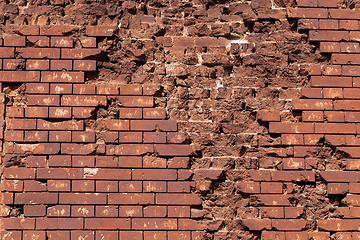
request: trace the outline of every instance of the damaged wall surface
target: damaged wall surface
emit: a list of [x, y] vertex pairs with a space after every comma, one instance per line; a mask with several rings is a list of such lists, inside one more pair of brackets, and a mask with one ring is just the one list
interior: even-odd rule
[[181, 1], [177, 0], [121, 1], [107, 0], [0, 0], [0, 78], [1, 86], [0, 103], [1, 129], [0, 240], [198, 240], [202, 239], [293, 240], [360, 239], [360, 183], [359, 178], [360, 160], [360, 124], [360, 60], [359, 2], [348, 0], [254, 0], [250, 1], [210, 0]]

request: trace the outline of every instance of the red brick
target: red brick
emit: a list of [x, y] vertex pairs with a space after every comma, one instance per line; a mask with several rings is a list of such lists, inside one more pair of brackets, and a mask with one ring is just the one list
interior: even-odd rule
[[[35, 240], [33, 239], [40, 240], [44, 240], [46, 239], [45, 232], [46, 231], [23, 231], [23, 240]], [[20, 236], [19, 239], [21, 239]]]
[[16, 193], [15, 195], [15, 199], [14, 203], [17, 204], [57, 204], [58, 202], [58, 195], [57, 193], [53, 193], [39, 192], [37, 193]]
[[352, 79], [349, 77], [341, 77], [323, 76], [312, 76], [311, 79], [311, 83], [312, 87], [352, 87]]
[[198, 205], [202, 202], [201, 201], [198, 195], [194, 194], [189, 194], [185, 193], [179, 194], [181, 193], [157, 193], [156, 196], [156, 204], [161, 205]]
[[338, 232], [339, 231], [357, 231], [357, 230], [360, 226], [360, 222], [356, 219], [327, 219], [325, 220], [317, 220], [319, 230], [332, 231]]
[[65, 47], [69, 47], [69, 48], [73, 47], [73, 39], [70, 37], [51, 37], [51, 47], [61, 47], [59, 48]]
[[304, 122], [323, 122], [324, 118], [324, 112], [320, 111], [303, 111], [302, 114], [302, 118]]
[[332, 134], [337, 134], [341, 133], [348, 134], [356, 133], [356, 126], [355, 124], [347, 123], [315, 123], [315, 133], [325, 133], [329, 134], [334, 133]]
[[70, 240], [70, 231], [47, 231], [47, 235], [46, 235], [48, 240]]
[[303, 99], [294, 99], [293, 102], [293, 109], [296, 110], [331, 110], [333, 109], [333, 105], [331, 100], [321, 100]]
[[50, 167], [71, 167], [71, 156], [69, 155], [50, 155], [49, 158], [48, 163]]
[[84, 73], [82, 72], [52, 72], [45, 71], [41, 72], [41, 82], [49, 82], [68, 83], [80, 83], [84, 82]]
[[27, 36], [27, 41], [28, 41], [33, 44], [35, 45], [33, 46], [40, 47], [49, 47], [49, 38], [45, 36]]
[[[360, 52], [360, 48], [359, 43], [351, 43], [341, 42], [340, 44], [341, 52], [350, 53], [358, 53]], [[333, 65], [333, 66], [337, 66], [338, 68], [341, 66], [337, 65]], [[352, 72], [350, 72], [348, 73], [352, 74]]]
[[81, 95], [88, 94], [95, 94], [95, 86], [97, 85], [93, 84], [73, 84], [73, 94], [77, 94]]
[[73, 70], [72, 60], [51, 60], [50, 63], [50, 69], [51, 71], [58, 70], [64, 70], [69, 71]]
[[6, 70], [16, 70], [20, 68], [24, 68], [25, 66], [25, 60], [23, 59], [3, 59], [3, 69]]
[[54, 205], [56, 206], [48, 207], [47, 210], [47, 216], [50, 217], [70, 217], [70, 206], [68, 205]]
[[83, 170], [74, 168], [75, 169], [69, 168], [50, 168], [48, 169], [44, 168], [40, 168], [38, 169], [37, 170], [37, 178], [40, 179], [82, 179], [83, 177], [82, 171]]
[[95, 56], [100, 54], [103, 50], [98, 48], [92, 49], [81, 48], [77, 49], [67, 49], [63, 48], [62, 50], [61, 48], [61, 58], [64, 59], [82, 59]]
[[49, 84], [43, 83], [26, 83], [26, 92], [29, 93], [46, 94], [50, 93], [49, 92]]
[[94, 161], [95, 163], [95, 157], [89, 156], [72, 156], [72, 166], [75, 167], [93, 167], [95, 166]]
[[19, 142], [23, 141], [24, 137], [24, 132], [22, 131], [18, 131], [6, 130], [4, 133], [4, 140], [7, 141], [15, 141]]
[[324, 53], [333, 53], [340, 52], [340, 43], [336, 42], [321, 42], [320, 45], [320, 51]]
[[117, 192], [119, 191], [118, 182], [116, 181], [96, 181], [96, 192]]
[[[356, 64], [360, 64], [360, 62], [358, 59], [358, 55], [356, 54], [333, 54], [331, 60], [332, 58], [332, 64], [350, 64], [348, 65]], [[348, 75], [350, 74], [349, 70], [350, 72], [349, 68], [347, 68], [345, 69], [349, 72], [345, 72], [346, 75]]]
[[137, 230], [177, 230], [177, 219], [167, 218], [159, 218], [155, 219], [145, 218], [133, 218], [132, 221], [132, 229]]
[[69, 131], [49, 131], [49, 142], [61, 142], [59, 143], [67, 142], [71, 142], [71, 132]]
[[319, 25], [320, 29], [335, 30], [337, 30], [339, 27], [339, 22], [338, 20], [328, 19], [320, 19], [319, 21]]
[[272, 174], [272, 181], [295, 181], [293, 182], [301, 181], [314, 182], [315, 180], [315, 176], [313, 172], [309, 171], [273, 171]]
[[165, 119], [166, 117], [166, 113], [165, 109], [161, 108], [156, 108], [154, 109], [143, 109], [143, 113], [144, 119]]
[[0, 47], [0, 57], [3, 58], [14, 58], [14, 51], [15, 53], [14, 49], [15, 51], [14, 47]]
[[46, 157], [42, 156], [28, 156], [27, 161], [27, 166], [30, 167], [45, 167], [46, 161]]
[[18, 192], [22, 192], [23, 190], [23, 181], [13, 180], [2, 180], [0, 187], [1, 188], [0, 190], [3, 191]]
[[94, 60], [74, 60], [74, 70], [77, 71], [95, 71], [96, 69], [96, 61]]
[[95, 236], [95, 235], [94, 231], [81, 231], [77, 230], [75, 231], [71, 231], [71, 240], [77, 240], [81, 239], [90, 240], [94, 240]]
[[27, 60], [26, 63], [26, 70], [49, 70], [49, 60]]
[[58, 106], [60, 101], [60, 100], [59, 96], [49, 95], [29, 95], [27, 96], [28, 100], [28, 105], [37, 106]]
[[[350, 30], [358, 30], [359, 28], [358, 21], [356, 20], [340, 20], [339, 23], [339, 29]], [[350, 40], [354, 40], [351, 37], [351, 31], [350, 34]]]
[[3, 193], [0, 192], [0, 196], [2, 200], [2, 204], [6, 204], [10, 205], [14, 203], [14, 194], [12, 193], [5, 193], [1, 192]]
[[51, 122], [40, 119], [37, 119], [37, 129], [40, 130], [80, 130], [80, 131], [84, 130], [83, 121], [77, 121], [73, 120], [58, 122]]
[[120, 119], [141, 119], [142, 117], [142, 109], [140, 108], [121, 108], [120, 111]]
[[306, 220], [302, 219], [294, 219], [290, 220], [286, 219], [273, 219], [272, 222], [272, 227], [276, 229], [281, 231], [282, 230], [298, 231], [304, 229], [306, 224]]
[[317, 7], [318, 5], [318, 1], [316, 0], [298, 0], [297, 2], [297, 6], [300, 7]]
[[319, 7], [323, 7], [336, 8], [338, 7], [338, 3], [337, 0], [318, 0]]
[[142, 86], [140, 85], [134, 84], [132, 85], [121, 85], [120, 88], [120, 95], [142, 95]]
[[141, 231], [120, 231], [120, 236], [119, 234], [120, 240], [143, 240], [143, 232]]
[[0, 71], [0, 77], [2, 80], [2, 82], [39, 82], [40, 80], [40, 72], [38, 71]]
[[52, 35], [59, 36], [70, 33], [79, 29], [79, 27], [78, 26], [64, 25], [41, 25], [40, 28], [40, 35]]
[[94, 192], [95, 190], [95, 185], [94, 181], [90, 180], [73, 180], [72, 183], [72, 191], [75, 192]]
[[111, 119], [109, 120], [105, 120], [105, 125], [106, 129], [110, 130], [111, 131], [120, 131], [129, 130], [129, 121], [125, 120], [119, 120]]
[[129, 204], [133, 205], [136, 204], [145, 205], [150, 204], [154, 204], [154, 194], [152, 193], [109, 193], [108, 196], [108, 203], [111, 204]]
[[[120, 143], [141, 143], [142, 141], [142, 133], [140, 132], [120, 132], [119, 135], [119, 139]], [[113, 128], [112, 130], [114, 130]]]
[[119, 209], [119, 217], [142, 217], [142, 206], [121, 206], [120, 204]]
[[321, 171], [320, 174], [327, 182], [357, 182], [359, 179], [359, 174], [356, 172], [335, 171]]
[[166, 133], [156, 132], [144, 132], [143, 135], [144, 135], [143, 137], [144, 143], [166, 143]]
[[[323, 97], [326, 98], [332, 98], [336, 99], [343, 98], [343, 89], [341, 88], [324, 88], [323, 91]], [[326, 110], [332, 110], [332, 108], [327, 108], [329, 109], [323, 109]], [[322, 102], [319, 102], [319, 106], [321, 103]], [[332, 107], [332, 102], [331, 105]], [[322, 109], [317, 109], [320, 110]], [[329, 99], [328, 101], [330, 101]]]
[[22, 107], [6, 107], [6, 116], [9, 117], [15, 117], [22, 118], [24, 115], [24, 108]]
[[85, 220], [85, 224], [84, 228], [87, 229], [91, 229], [108, 230], [113, 229], [111, 230], [124, 229], [130, 229], [130, 223], [131, 225], [130, 219], [126, 218], [86, 218]]
[[77, 132], [72, 132], [72, 142], [95, 142], [95, 132], [88, 131], [84, 132], [80, 132], [76, 131]]
[[301, 91], [301, 96], [307, 98], [322, 98], [322, 89], [310, 88], [302, 88]]
[[118, 207], [116, 206], [96, 206], [96, 217], [118, 217]]
[[334, 19], [358, 19], [358, 17], [359, 11], [347, 9], [329, 9], [329, 16]]
[[115, 26], [87, 26], [86, 29], [86, 35], [91, 36], [103, 36], [101, 37], [108, 36], [108, 37], [112, 36], [117, 29], [117, 27]]
[[[107, 240], [118, 240], [118, 232], [116, 231], [96, 231], [96, 239]], [[122, 238], [121, 240], [123, 240]]]
[[[119, 145], [107, 145], [106, 148], [106, 154], [109, 155], [129, 155], [133, 156], [137, 155], [137, 156], [141, 155], [145, 155], [147, 153], [153, 153], [154, 151], [154, 146], [150, 144], [123, 144]], [[181, 149], [177, 149], [180, 151], [181, 151]]]
[[299, 19], [298, 22], [298, 28], [299, 30], [308, 29], [319, 29], [319, 24], [317, 19]]
[[253, 231], [257, 231], [264, 230], [264, 229], [271, 230], [271, 220], [269, 219], [243, 219], [242, 222], [249, 230]]
[[260, 193], [260, 183], [258, 182], [240, 182], [238, 183], [237, 184], [237, 191], [245, 193]]
[[77, 205], [73, 206], [75, 205], [71, 206], [71, 217], [94, 217], [95, 215], [95, 213], [94, 206], [88, 205]]
[[142, 157], [134, 156], [135, 157], [121, 156], [119, 158], [119, 167], [124, 168], [141, 168], [142, 166]]
[[47, 142], [48, 140], [48, 132], [46, 131], [25, 131], [24, 134], [25, 134], [24, 141], [27, 142]]
[[264, 231], [263, 230], [262, 235], [263, 240], [271, 240], [275, 239], [280, 240], [285, 240], [285, 232], [273, 231]]
[[49, 118], [59, 118], [63, 119], [67, 118], [67, 119], [71, 118], [71, 108], [69, 107], [50, 107], [49, 110]]
[[122, 106], [127, 107], [153, 107], [154, 104], [153, 97], [141, 96], [119, 96], [118, 99], [122, 105]]
[[[325, 30], [310, 30], [309, 33], [309, 40], [312, 41], [340, 41], [345, 40], [343, 41], [348, 41], [350, 40], [349, 33], [348, 31], [343, 31]], [[318, 9], [315, 10], [318, 11]]]
[[5, 35], [4, 38], [4, 46], [9, 47], [24, 47], [25, 45], [25, 37], [23, 36], [7, 35]]
[[118, 159], [117, 157], [109, 156], [96, 156], [96, 167], [117, 167], [118, 165]]
[[189, 218], [190, 216], [190, 206], [168, 206], [168, 217], [177, 217], [181, 218], [185, 217]]
[[329, 122], [344, 122], [345, 117], [345, 113], [344, 112], [334, 111], [325, 111], [324, 114], [324, 118]]
[[143, 191], [146, 192], [166, 192], [167, 186], [165, 181], [143, 181]]
[[90, 48], [94, 47], [95, 48], [97, 46], [96, 39], [95, 37], [80, 37], [79, 39], [82, 46], [82, 47], [86, 48]]
[[39, 58], [56, 59], [60, 58], [60, 49], [54, 48], [16, 48], [16, 52], [18, 53], [18, 56], [26, 59], [28, 58], [32, 59], [33, 58]]
[[28, 118], [47, 118], [48, 116], [48, 107], [31, 107], [29, 106], [25, 108], [25, 117]]
[[77, 205], [84, 204], [106, 204], [106, 194], [104, 193], [59, 193], [59, 204], [79, 204]]
[[334, 103], [334, 109], [337, 110], [352, 110], [352, 111], [356, 110], [360, 110], [360, 100], [336, 100]]
[[83, 227], [83, 219], [67, 218], [37, 218], [36, 221], [36, 229], [60, 229], [64, 230], [69, 229], [82, 229]]
[[95, 107], [88, 108], [78, 107], [74, 107], [71, 109], [73, 109], [72, 113], [74, 118], [84, 119], [86, 118], [90, 118], [95, 109]]
[[265, 121], [280, 121], [280, 112], [276, 110], [260, 110], [257, 112], [257, 116], [258, 120]]
[[284, 208], [282, 207], [262, 207], [261, 210], [261, 216], [265, 218], [284, 218]]
[[102, 168], [98, 169], [98, 168], [93, 169], [89, 168], [90, 169], [84, 169], [84, 178], [87, 179], [92, 179], [96, 180], [98, 179], [105, 180], [103, 179], [122, 180], [130, 180], [131, 178], [131, 171], [127, 169], [110, 169]]
[[176, 170], [160, 169], [134, 169], [132, 173], [132, 179], [135, 180], [176, 180], [177, 176]]
[[280, 123], [270, 122], [269, 129], [270, 133], [314, 133], [314, 124], [312, 123], [288, 123], [282, 122]]
[[61, 105], [64, 106], [106, 106], [107, 101], [105, 96], [92, 96], [74, 95], [63, 95], [61, 99]]
[[13, 229], [18, 230], [31, 230], [35, 228], [35, 219], [31, 218], [2, 218], [2, 229], [11, 230]]
[[119, 87], [117, 85], [111, 84], [97, 84], [96, 87], [96, 93], [100, 95], [118, 95], [119, 93]]
[[190, 191], [190, 183], [188, 182], [168, 182], [167, 192], [178, 193], [189, 193]]

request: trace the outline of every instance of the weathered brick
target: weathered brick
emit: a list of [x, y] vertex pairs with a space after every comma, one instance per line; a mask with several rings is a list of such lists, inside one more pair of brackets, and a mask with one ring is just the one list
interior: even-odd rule
[[41, 82], [58, 82], [62, 83], [66, 82], [73, 83], [80, 83], [84, 82], [84, 73], [82, 72], [51, 72], [43, 71], [45, 72], [41, 72]]

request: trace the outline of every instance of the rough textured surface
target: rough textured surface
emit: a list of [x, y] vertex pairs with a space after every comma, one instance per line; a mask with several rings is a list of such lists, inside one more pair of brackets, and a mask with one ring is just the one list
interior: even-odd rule
[[358, 1], [310, 0], [194, 1], [78, 1], [64, 0], [14, 1], [0, 1], [0, 59], [1, 105], [2, 172], [0, 200], [1, 240], [55, 239], [68, 240], [130, 240], [261, 239], [265, 240], [314, 239], [360, 239], [359, 200], [360, 142], [358, 138], [360, 113], [359, 6]]

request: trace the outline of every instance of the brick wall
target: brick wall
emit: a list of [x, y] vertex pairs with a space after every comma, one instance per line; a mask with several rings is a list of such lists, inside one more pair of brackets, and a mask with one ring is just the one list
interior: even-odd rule
[[193, 240], [200, 239], [217, 240], [234, 239], [291, 240], [360, 239], [359, 196], [360, 141], [358, 137], [360, 113], [359, 33], [360, 5], [357, 1], [315, 0], [271, 0], [234, 1], [207, 0], [191, 1], [88, 1], [54, 0], [14, 1], [0, 2], [0, 67], [1, 96], [0, 103], [2, 153], [0, 194], [1, 240], [132, 240]]

